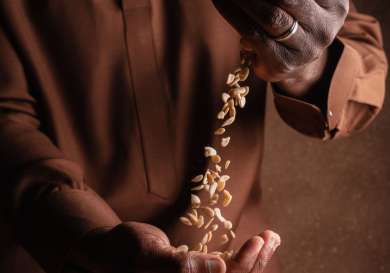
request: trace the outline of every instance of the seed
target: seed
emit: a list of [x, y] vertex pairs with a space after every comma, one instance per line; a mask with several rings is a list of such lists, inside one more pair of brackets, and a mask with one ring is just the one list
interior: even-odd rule
[[218, 202], [219, 198], [219, 194], [217, 193], [215, 193], [211, 199], [213, 201]]
[[220, 179], [225, 181], [225, 182], [229, 180], [230, 178], [230, 176], [228, 175], [224, 175], [220, 177]]
[[193, 191], [199, 191], [203, 189], [205, 185], [200, 185], [195, 187], [194, 187], [190, 190]]
[[186, 214], [193, 224], [196, 224], [198, 222], [198, 218], [195, 214], [189, 213]]
[[196, 223], [196, 227], [199, 228], [201, 228], [204, 224], [204, 218], [202, 215], [198, 217], [198, 222]]
[[214, 218], [210, 218], [206, 224], [204, 225], [204, 229], [207, 229], [211, 224], [214, 220]]
[[216, 191], [218, 184], [219, 183], [213, 182], [210, 186], [209, 195], [210, 193], [210, 197], [211, 199], [214, 195]]
[[220, 179], [219, 181], [218, 179], [218, 184], [217, 189], [220, 193], [221, 192], [224, 190], [226, 183], [226, 181]]
[[226, 84], [229, 85], [230, 85], [235, 81], [236, 77], [234, 74], [229, 73], [228, 77], [227, 78]]
[[201, 241], [201, 244], [206, 245], [209, 239], [209, 233], [206, 233], [203, 237]]
[[230, 125], [234, 123], [235, 120], [235, 116], [233, 116], [229, 118], [222, 124], [222, 127], [225, 127]]
[[207, 182], [210, 183], [214, 182], [214, 178], [210, 172], [208, 173], [207, 174]]
[[222, 138], [221, 142], [221, 146], [223, 147], [227, 147], [229, 143], [231, 138], [229, 137], [225, 137], [227, 138]]
[[227, 93], [223, 92], [222, 95], [222, 101], [225, 103], [227, 103], [228, 99], [229, 101], [230, 95]]
[[225, 190], [223, 192], [223, 198], [222, 203], [224, 207], [226, 207], [230, 204], [232, 200], [232, 196], [229, 191]]
[[239, 101], [239, 106], [242, 108], [244, 108], [246, 104], [246, 98], [245, 97], [241, 97], [241, 99]]
[[186, 245], [182, 245], [178, 247], [177, 247], [176, 251], [179, 252], [188, 253], [189, 249], [190, 248]]
[[203, 179], [203, 175], [198, 175], [194, 177], [191, 181], [192, 182], [197, 183], [202, 181]]
[[202, 251], [203, 253], [207, 254], [208, 250], [207, 245], [204, 245]]
[[247, 86], [241, 88], [244, 88], [244, 91], [240, 94], [245, 97], [249, 94], [250, 88]]
[[180, 221], [184, 224], [188, 226], [192, 226], [192, 223], [188, 218], [184, 217], [180, 217]]
[[210, 242], [212, 240], [213, 234], [210, 230], [208, 233], [208, 241], [206, 242]]
[[237, 238], [236, 237], [236, 236], [233, 230], [230, 230], [230, 234], [233, 239]]
[[229, 109], [231, 109], [235, 108], [234, 104], [234, 100], [232, 97], [230, 100], [229, 98], [228, 105]]
[[204, 185], [204, 189], [208, 192], [210, 189], [210, 185], [206, 184], [208, 185]]
[[203, 247], [204, 246], [200, 243], [198, 243], [196, 247], [195, 246], [194, 251], [199, 251], [197, 252], [202, 251]]
[[224, 167], [226, 171], [229, 167], [231, 162], [230, 160], [229, 160], [228, 160], [225, 162], [225, 166]]
[[216, 200], [210, 200], [209, 203], [210, 206], [213, 206], [217, 204], [219, 202]]
[[220, 163], [222, 159], [221, 158], [219, 155], [215, 155], [211, 157], [211, 161], [216, 164]]
[[217, 155], [217, 151], [214, 148], [207, 146], [203, 149], [205, 150], [204, 153], [205, 157], [211, 157]]
[[216, 164], [215, 167], [215, 168], [217, 172], [221, 172], [222, 171], [222, 167], [220, 165]]
[[235, 117], [236, 116], [236, 112], [237, 113], [235, 108], [231, 108], [229, 111], [229, 117]]
[[196, 209], [192, 209], [191, 212], [193, 214], [197, 217], [198, 217], [198, 213]]
[[249, 76], [250, 72], [249, 68], [247, 67], [243, 67], [239, 73], [238, 71], [238, 76], [240, 79], [240, 81], [246, 81]]
[[208, 216], [212, 218], [213, 217], [215, 216], [215, 213], [213, 209], [209, 207], [202, 207], [202, 209], [206, 212]]
[[228, 236], [225, 234], [224, 233], [221, 237], [221, 244], [226, 244], [229, 240]]
[[211, 226], [211, 231], [215, 232], [217, 229], [218, 231], [219, 225], [217, 224], [215, 224]]
[[221, 210], [218, 208], [214, 208], [215, 214], [215, 215], [220, 222], [224, 223], [226, 220], [222, 215]]
[[191, 194], [191, 203], [193, 207], [193, 208], [197, 208], [200, 207], [201, 201], [199, 197], [197, 195]]
[[226, 220], [226, 221], [223, 222], [224, 228], [230, 230], [232, 229], [233, 225], [231, 221]]
[[217, 116], [218, 119], [223, 120], [225, 118], [226, 114], [224, 111], [220, 111]]
[[220, 128], [218, 129], [213, 133], [216, 135], [221, 135], [225, 133], [226, 129], [224, 128]]

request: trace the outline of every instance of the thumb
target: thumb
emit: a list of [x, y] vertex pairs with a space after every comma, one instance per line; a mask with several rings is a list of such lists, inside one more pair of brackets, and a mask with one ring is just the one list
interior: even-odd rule
[[178, 273], [226, 273], [226, 265], [224, 261], [220, 257], [213, 255], [196, 252], [191, 251], [187, 253], [182, 252], [178, 252], [174, 254], [174, 258], [178, 263], [180, 265]]

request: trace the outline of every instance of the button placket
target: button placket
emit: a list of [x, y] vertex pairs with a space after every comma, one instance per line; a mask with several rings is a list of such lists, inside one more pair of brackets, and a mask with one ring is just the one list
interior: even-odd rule
[[160, 74], [156, 59], [151, 21], [151, 5], [149, 0], [122, 0], [122, 7], [124, 15], [125, 31], [127, 45], [129, 69], [131, 82], [135, 98], [136, 109], [140, 126], [140, 130], [142, 141], [144, 161], [148, 183], [148, 191], [164, 199], [172, 198], [178, 190], [174, 166], [174, 153], [171, 132], [171, 126], [169, 117], [168, 100]]

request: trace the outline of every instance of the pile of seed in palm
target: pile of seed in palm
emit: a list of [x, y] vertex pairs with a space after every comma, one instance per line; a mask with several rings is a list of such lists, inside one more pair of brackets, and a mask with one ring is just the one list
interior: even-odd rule
[[[223, 246], [235, 238], [234, 228], [232, 222], [224, 217], [221, 208], [226, 208], [231, 204], [233, 196], [229, 191], [230, 176], [224, 173], [229, 169], [231, 164], [230, 160], [224, 160], [218, 151], [227, 147], [231, 141], [228, 128], [235, 122], [238, 108], [245, 108], [246, 102], [246, 97], [249, 92], [249, 86], [241, 86], [242, 82], [246, 81], [250, 73], [250, 60], [243, 55], [240, 67], [228, 75], [226, 83], [226, 88], [221, 96], [222, 104], [222, 108], [217, 115], [220, 125], [215, 131], [214, 135], [219, 138], [220, 147], [216, 148], [209, 146], [204, 147], [204, 155], [209, 162], [209, 167], [204, 174], [200, 174], [194, 177], [191, 181], [191, 207], [184, 216], [180, 217], [181, 223], [204, 231], [204, 235], [198, 243], [190, 249], [187, 245], [178, 246], [178, 251], [188, 252], [189, 250], [217, 255], [226, 260], [230, 259], [233, 254], [233, 250], [221, 252], [217, 251], [210, 252], [208, 245], [212, 239], [217, 240], [218, 246]], [[212, 236], [218, 229], [222, 230], [222, 235], [218, 236]], [[201, 191], [207, 194], [200, 195]]]

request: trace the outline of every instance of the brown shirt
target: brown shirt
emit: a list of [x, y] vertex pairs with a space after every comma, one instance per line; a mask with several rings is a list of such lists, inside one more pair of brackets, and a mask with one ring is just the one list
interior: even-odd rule
[[[188, 180], [208, 167], [202, 153], [204, 145], [217, 145], [212, 133], [216, 126], [215, 118], [227, 74], [239, 63], [239, 36], [220, 16], [209, 1], [87, 0], [83, 1], [53, 0], [48, 1], [0, 0], [0, 161], [2, 190], [1, 195], [3, 249], [0, 253], [0, 272], [39, 272], [17, 246], [22, 245], [47, 272], [57, 272], [75, 242], [88, 232], [98, 227], [115, 225], [122, 221], [138, 221], [152, 223], [167, 232], [173, 244], [192, 243], [200, 238], [176, 221], [188, 205]], [[352, 11], [334, 46], [340, 49], [340, 56], [330, 86], [325, 109], [300, 100], [274, 93], [277, 110], [286, 123], [304, 134], [324, 139], [346, 136], [363, 129], [375, 118], [383, 103], [387, 68], [379, 25], [374, 18]], [[261, 195], [260, 174], [263, 146], [264, 109], [267, 83], [253, 77], [249, 81], [251, 91], [246, 108], [239, 113], [237, 121], [231, 129], [232, 144], [223, 153], [223, 157], [232, 161], [229, 187], [234, 197], [233, 204], [226, 211], [227, 217], [233, 219], [238, 237], [233, 246], [237, 247], [250, 236], [259, 233], [265, 226], [260, 209]]]

